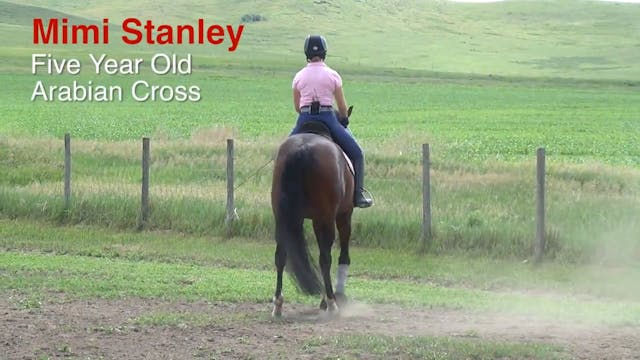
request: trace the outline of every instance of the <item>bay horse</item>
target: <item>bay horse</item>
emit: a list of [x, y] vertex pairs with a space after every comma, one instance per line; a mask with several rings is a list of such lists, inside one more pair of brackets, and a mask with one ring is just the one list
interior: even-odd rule
[[[271, 196], [271, 203], [275, 221], [275, 238], [276, 242], [275, 261], [277, 280], [273, 303], [272, 317], [281, 317], [284, 300], [282, 294], [282, 281], [285, 264], [300, 290], [307, 295], [324, 295], [319, 307], [331, 314], [338, 314], [338, 298], [341, 305], [345, 301], [344, 286], [350, 261], [349, 252], [349, 242], [351, 234], [351, 219], [354, 207], [354, 180], [349, 163], [340, 147], [329, 138], [317, 133], [328, 131], [321, 122], [308, 122], [311, 128], [324, 127], [323, 131], [304, 132], [288, 137], [280, 146], [275, 160]], [[303, 223], [305, 219], [311, 219], [319, 250], [320, 279], [316, 266], [312, 264], [307, 244], [304, 237]], [[334, 294], [330, 273], [332, 258], [331, 251], [337, 228], [340, 244], [336, 289]], [[353, 110], [350, 106], [348, 114]]]

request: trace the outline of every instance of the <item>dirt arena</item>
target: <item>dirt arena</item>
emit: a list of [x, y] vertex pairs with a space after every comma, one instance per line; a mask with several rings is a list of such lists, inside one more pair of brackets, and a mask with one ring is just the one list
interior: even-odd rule
[[[530, 318], [434, 309], [407, 309], [391, 305], [370, 305], [354, 302], [343, 309], [340, 317], [329, 321], [322, 319], [317, 311], [306, 305], [285, 304], [285, 316], [279, 321], [270, 318], [271, 304], [239, 303], [177, 302], [135, 299], [113, 300], [57, 300], [27, 308], [11, 296], [0, 299], [0, 359], [78, 358], [87, 359], [178, 359], [195, 358], [218, 359], [313, 359], [341, 356], [338, 349], [332, 349], [330, 345], [316, 346], [305, 346], [306, 341], [313, 337], [347, 334], [360, 334], [448, 336], [456, 338], [506, 342], [525, 342], [561, 345], [575, 359], [640, 359], [640, 330], [629, 327], [597, 327]], [[153, 319], [154, 314], [177, 314], [192, 321], [156, 324], [138, 319]], [[345, 358], [382, 358], [376, 354], [346, 353]]]

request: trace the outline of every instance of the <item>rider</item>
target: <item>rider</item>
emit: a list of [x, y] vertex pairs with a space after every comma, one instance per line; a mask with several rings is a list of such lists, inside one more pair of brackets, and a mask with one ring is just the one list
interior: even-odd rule
[[[342, 148], [353, 163], [355, 172], [355, 184], [354, 205], [361, 208], [367, 208], [373, 204], [372, 200], [364, 195], [364, 154], [351, 133], [346, 128], [349, 122], [346, 102], [343, 91], [341, 78], [339, 74], [325, 64], [324, 60], [326, 56], [327, 46], [325, 38], [319, 35], [310, 35], [305, 39], [304, 49], [308, 64], [296, 74], [292, 82], [294, 107], [299, 114], [296, 124], [290, 135], [297, 134], [302, 124], [309, 120], [319, 120], [328, 127], [336, 143]], [[336, 117], [332, 106], [334, 98], [337, 104], [340, 122]]]

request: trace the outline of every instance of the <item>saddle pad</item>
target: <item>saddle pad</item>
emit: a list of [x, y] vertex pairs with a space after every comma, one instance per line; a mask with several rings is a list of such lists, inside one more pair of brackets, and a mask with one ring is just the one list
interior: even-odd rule
[[341, 150], [344, 157], [347, 163], [349, 169], [351, 173], [351, 174], [355, 176], [355, 173], [352, 161], [350, 159], [345, 152]]

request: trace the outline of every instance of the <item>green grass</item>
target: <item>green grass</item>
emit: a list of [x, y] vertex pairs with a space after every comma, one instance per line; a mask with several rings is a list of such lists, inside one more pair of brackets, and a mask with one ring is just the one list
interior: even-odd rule
[[[369, 279], [391, 279], [408, 280], [445, 286], [477, 288], [483, 290], [515, 290], [522, 291], [565, 290], [576, 293], [608, 298], [635, 299], [640, 298], [639, 289], [633, 285], [638, 273], [637, 265], [604, 263], [598, 266], [587, 266], [579, 267], [549, 263], [538, 269], [517, 261], [477, 258], [466, 256], [432, 256], [409, 251], [385, 250], [356, 247], [353, 251], [353, 274]], [[85, 226], [73, 227], [58, 227], [30, 221], [11, 221], [1, 220], [0, 225], [0, 244], [3, 249], [14, 251], [35, 251], [54, 254], [114, 258], [180, 263], [184, 262], [233, 268], [248, 268], [258, 270], [273, 270], [273, 241], [240, 238], [231, 239], [188, 236], [172, 233], [108, 231], [98, 227]]]
[[220, 319], [216, 318], [216, 319], [203, 313], [186, 313], [164, 312], [157, 312], [145, 314], [133, 320], [134, 324], [142, 326], [180, 326], [186, 324], [193, 326], [202, 326], [215, 323], [219, 323]]
[[565, 357], [559, 347], [536, 344], [519, 344], [477, 341], [448, 338], [440, 338], [420, 336], [410, 337], [397, 336], [347, 335], [349, 336], [324, 337], [316, 338], [307, 342], [307, 346], [311, 349], [322, 346], [331, 347], [335, 353], [341, 354], [336, 355], [335, 359], [356, 359], [365, 354], [375, 356], [380, 359], [391, 358], [449, 359], [548, 359], [564, 359]]
[[[227, 301], [269, 301], [274, 281], [273, 264], [273, 245], [240, 238], [229, 240], [204, 237], [190, 237], [168, 234], [105, 231], [100, 228], [41, 227], [38, 223], [19, 221], [0, 221], [0, 248], [4, 249], [5, 288], [40, 294], [44, 291], [64, 292], [74, 296], [116, 298], [124, 296], [161, 297], [172, 299], [201, 299]], [[517, 262], [444, 256], [426, 256], [413, 253], [355, 247], [352, 251], [352, 263], [349, 284], [351, 295], [362, 301], [403, 304], [407, 306], [429, 306], [489, 311], [510, 311], [611, 322], [636, 323], [635, 304], [640, 297], [634, 283], [640, 269], [635, 266], [604, 266], [572, 267], [549, 264], [539, 268]], [[289, 300], [308, 302], [308, 298], [297, 295], [288, 282], [286, 292]], [[592, 300], [578, 301], [586, 297]]]

